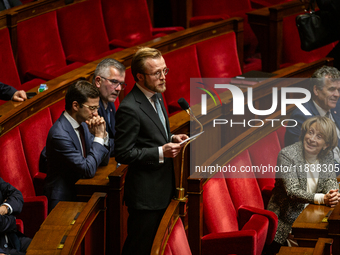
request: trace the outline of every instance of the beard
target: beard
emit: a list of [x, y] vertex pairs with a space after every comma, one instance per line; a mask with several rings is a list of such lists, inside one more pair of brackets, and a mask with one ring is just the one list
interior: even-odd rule
[[155, 86], [150, 85], [146, 80], [145, 83], [145, 87], [152, 91], [159, 93], [161, 93], [165, 92], [166, 88], [166, 81], [164, 81], [162, 86], [158, 86], [154, 85]]

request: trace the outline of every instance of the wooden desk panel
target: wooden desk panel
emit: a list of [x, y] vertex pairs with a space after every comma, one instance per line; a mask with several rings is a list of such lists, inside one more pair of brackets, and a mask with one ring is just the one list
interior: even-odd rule
[[[302, 246], [314, 246], [319, 237], [333, 238], [333, 254], [340, 254], [340, 230], [339, 226], [340, 222], [340, 203], [334, 209], [323, 205], [319, 205], [309, 204], [305, 209], [294, 222], [292, 228], [292, 233], [294, 237], [298, 242]], [[328, 222], [322, 222], [322, 220], [328, 215]]]

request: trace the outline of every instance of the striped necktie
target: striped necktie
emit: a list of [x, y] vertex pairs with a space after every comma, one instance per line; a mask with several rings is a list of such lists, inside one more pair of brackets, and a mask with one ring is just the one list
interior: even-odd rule
[[158, 94], [154, 94], [152, 97], [153, 101], [154, 101], [156, 110], [159, 117], [162, 123], [165, 130], [166, 135], [168, 135], [165, 121], [165, 118], [162, 110], [161, 107], [158, 96]]

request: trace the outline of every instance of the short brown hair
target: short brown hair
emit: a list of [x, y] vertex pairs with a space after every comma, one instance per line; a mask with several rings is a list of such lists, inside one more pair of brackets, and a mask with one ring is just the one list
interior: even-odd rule
[[137, 74], [140, 73], [144, 74], [145, 70], [145, 63], [146, 59], [150, 58], [155, 59], [162, 57], [162, 54], [158, 49], [146, 47], [142, 47], [137, 51], [133, 57], [131, 65], [131, 70], [135, 81], [138, 82]]
[[72, 84], [68, 89], [65, 96], [65, 109], [69, 111], [72, 107], [72, 102], [77, 101], [81, 108], [84, 103], [88, 101], [88, 98], [98, 98], [100, 94], [98, 88], [94, 86], [89, 82], [85, 80], [80, 80], [75, 83]]
[[329, 146], [324, 150], [320, 152], [318, 156], [320, 157], [325, 156], [328, 152], [332, 150], [336, 147], [338, 143], [338, 139], [336, 129], [336, 127], [334, 123], [331, 119], [327, 117], [316, 116], [306, 120], [302, 125], [301, 132], [300, 141], [304, 141], [303, 140], [306, 134], [314, 123], [316, 123], [318, 129], [323, 135], [325, 141]]

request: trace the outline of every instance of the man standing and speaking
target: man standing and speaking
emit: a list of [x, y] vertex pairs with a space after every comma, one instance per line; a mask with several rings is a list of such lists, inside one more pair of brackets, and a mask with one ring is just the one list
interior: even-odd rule
[[175, 181], [173, 165], [173, 160], [183, 147], [180, 143], [188, 137], [184, 134], [174, 135], [170, 133], [169, 122], [161, 94], [166, 90], [166, 76], [169, 70], [159, 50], [151, 48], [142, 48], [137, 51], [132, 60], [131, 69], [136, 83], [132, 90], [124, 99], [117, 110], [116, 117], [115, 155], [117, 162], [129, 165], [124, 188], [124, 199], [129, 211], [128, 226], [128, 235], [123, 248], [123, 255], [132, 254], [150, 254], [152, 243], [163, 215], [175, 192]]

